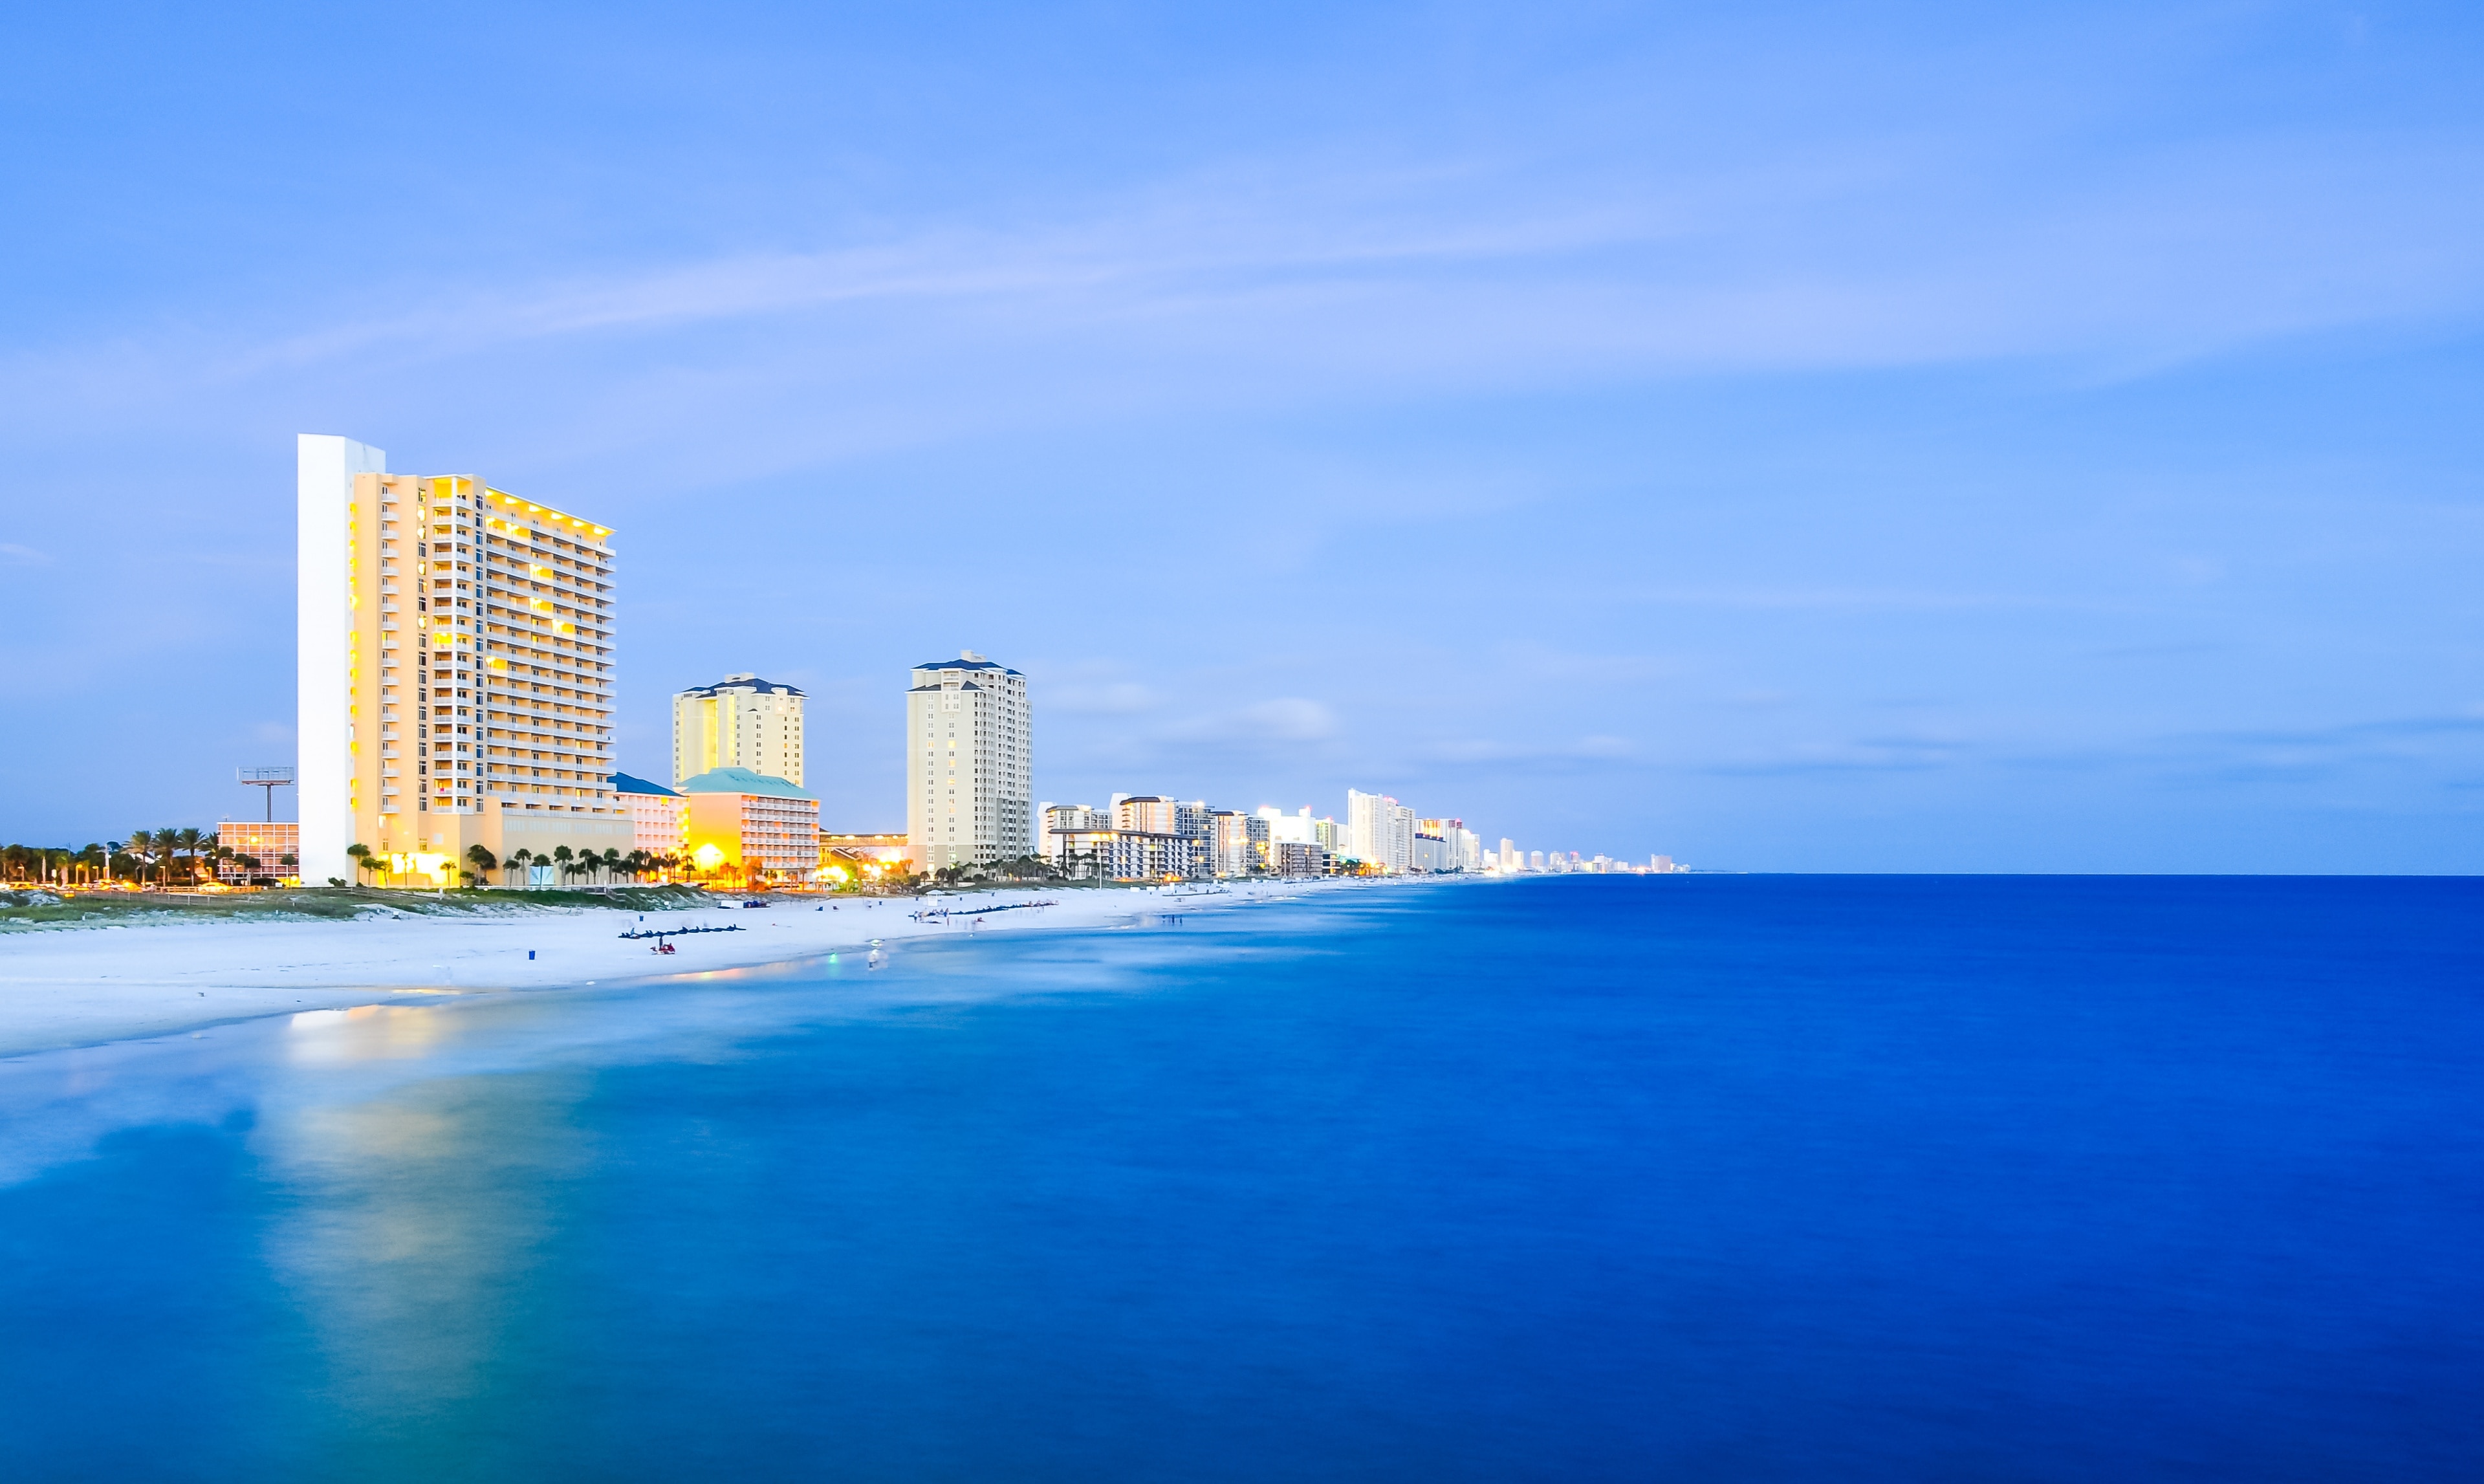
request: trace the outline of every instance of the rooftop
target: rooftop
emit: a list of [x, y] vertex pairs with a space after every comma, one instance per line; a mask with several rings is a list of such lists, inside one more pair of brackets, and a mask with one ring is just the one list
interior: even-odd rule
[[754, 674], [730, 674], [715, 685], [690, 688], [675, 693], [679, 696], [714, 696], [726, 691], [739, 691], [803, 696], [804, 692], [793, 686], [760, 680]]
[[615, 793], [658, 796], [680, 796], [675, 791], [642, 778], [617, 771], [609, 776], [609, 783]]
[[973, 650], [962, 650], [958, 660], [931, 661], [913, 666], [918, 671], [967, 670], [990, 671], [1008, 675], [1018, 675], [1015, 670], [989, 661]]
[[739, 794], [801, 799], [816, 802], [816, 797], [784, 778], [762, 774], [743, 768], [728, 766], [716, 768], [681, 782], [678, 790], [685, 795], [711, 794]]

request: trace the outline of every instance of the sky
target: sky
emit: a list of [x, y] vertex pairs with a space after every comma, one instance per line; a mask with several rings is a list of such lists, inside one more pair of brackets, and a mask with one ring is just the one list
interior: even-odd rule
[[1339, 814], [1353, 786], [1532, 847], [1759, 871], [2484, 871], [2484, 12], [2459, 5], [1360, 5], [14, 7], [0, 22], [0, 457], [2, 839], [72, 844], [256, 812], [233, 768], [292, 761], [293, 436], [334, 432], [384, 448], [394, 472], [467, 474], [617, 527], [622, 769], [666, 773], [670, 692], [748, 671], [808, 691], [810, 780], [830, 829], [902, 829], [903, 693], [910, 665], [974, 648], [1030, 676], [1039, 798], [1098, 802], [1117, 790]]

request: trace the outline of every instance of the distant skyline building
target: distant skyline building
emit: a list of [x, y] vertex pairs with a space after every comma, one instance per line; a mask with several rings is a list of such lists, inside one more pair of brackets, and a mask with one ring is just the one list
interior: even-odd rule
[[719, 767], [738, 767], [805, 786], [805, 693], [793, 686], [764, 681], [751, 673], [730, 674], [715, 685], [691, 688], [675, 693], [673, 704], [673, 778], [677, 782]]
[[1401, 874], [1413, 869], [1415, 849], [1415, 813], [1390, 796], [1368, 794], [1349, 789], [1346, 825], [1350, 833], [1346, 854], [1387, 874]]
[[1218, 876], [1237, 877], [1273, 869], [1271, 821], [1237, 810], [1217, 810], [1211, 812], [1210, 828], [1215, 872]]
[[1209, 840], [1152, 826], [1178, 823], [1180, 810], [1191, 807], [1158, 796], [1115, 795], [1105, 810], [1083, 804], [1046, 804], [1041, 834], [1048, 860], [1074, 877], [1120, 880], [1180, 880], [1211, 875], [1214, 868]]
[[472, 476], [390, 474], [385, 451], [335, 435], [297, 438], [297, 712], [301, 878], [313, 885], [361, 876], [347, 847], [362, 844], [380, 882], [428, 886], [454, 882], [477, 845], [503, 861], [514, 850], [629, 849], [633, 824], [606, 781], [612, 770], [614, 683], [614, 556], [609, 526], [492, 488]]
[[1419, 853], [1424, 850], [1419, 843], [1427, 837], [1438, 843], [1427, 851], [1434, 864], [1420, 865], [1420, 869], [1449, 872], [1466, 872], [1481, 870], [1483, 864], [1480, 838], [1465, 828], [1462, 820], [1454, 818], [1428, 818], [1416, 821], [1416, 830]]
[[1031, 710], [1024, 675], [966, 649], [956, 661], [932, 661], [913, 668], [907, 698], [906, 756], [907, 831], [916, 870], [928, 874], [952, 865], [986, 865], [1036, 853], [1037, 840], [1031, 770]]

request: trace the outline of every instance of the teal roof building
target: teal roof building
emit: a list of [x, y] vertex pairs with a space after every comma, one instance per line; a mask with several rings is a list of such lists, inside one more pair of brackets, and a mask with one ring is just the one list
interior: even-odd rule
[[677, 789], [682, 795], [737, 794], [797, 799], [817, 803], [817, 797], [784, 778], [759, 773], [744, 768], [728, 766], [716, 768], [680, 782]]

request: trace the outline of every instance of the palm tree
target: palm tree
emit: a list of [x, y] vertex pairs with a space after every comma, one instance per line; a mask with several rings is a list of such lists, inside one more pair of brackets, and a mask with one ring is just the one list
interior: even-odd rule
[[615, 848], [608, 847], [602, 853], [602, 864], [608, 883], [612, 877], [617, 874], [622, 862], [621, 852]]
[[197, 884], [201, 851], [212, 843], [212, 838], [193, 826], [176, 831], [176, 845], [187, 857], [185, 873], [191, 884]]
[[560, 877], [565, 883], [569, 878], [573, 870], [574, 851], [568, 845], [562, 845], [555, 848], [553, 854]]
[[505, 870], [525, 872], [534, 859], [533, 853], [526, 848], [522, 848], [508, 855], [503, 864]]
[[492, 851], [478, 842], [470, 847], [466, 855], [473, 863], [475, 879], [488, 882], [489, 874], [498, 868], [498, 862]]
[[347, 854], [354, 860], [357, 870], [357, 881], [361, 878], [362, 875], [374, 869], [369, 847], [357, 842], [347, 848]]
[[131, 831], [122, 848], [131, 858], [134, 866], [133, 879], [143, 887], [147, 863], [150, 859], [153, 844], [151, 832], [144, 828]]

